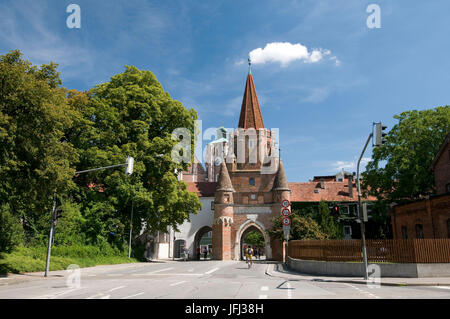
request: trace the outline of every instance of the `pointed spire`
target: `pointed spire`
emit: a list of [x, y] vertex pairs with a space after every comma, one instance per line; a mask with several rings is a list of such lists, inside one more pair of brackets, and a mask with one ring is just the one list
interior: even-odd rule
[[238, 128], [246, 129], [251, 128], [257, 129], [264, 128], [264, 124], [259, 104], [255, 87], [253, 79], [251, 72], [251, 61], [249, 58], [249, 73], [247, 77], [246, 83], [241, 110]]
[[221, 169], [219, 175], [218, 182], [216, 190], [219, 191], [227, 191], [234, 192], [234, 190], [228, 172], [227, 167], [224, 161], [222, 161], [221, 165]]
[[285, 191], [289, 190], [289, 187], [287, 182], [286, 175], [284, 169], [284, 167], [281, 160], [279, 162], [279, 166], [278, 171], [275, 178], [273, 186], [273, 190], [278, 191]]

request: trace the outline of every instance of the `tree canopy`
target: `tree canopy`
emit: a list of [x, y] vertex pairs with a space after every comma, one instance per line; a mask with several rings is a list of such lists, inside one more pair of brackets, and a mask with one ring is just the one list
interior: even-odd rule
[[374, 147], [372, 159], [366, 166], [366, 170], [363, 174], [363, 182], [362, 187], [366, 192], [379, 198], [390, 202], [414, 199], [421, 195], [433, 193], [435, 187], [432, 169], [432, 162], [445, 138], [450, 131], [450, 106], [445, 106], [419, 111], [415, 110], [404, 112], [393, 117], [399, 121], [389, 132], [386, 137], [387, 142], [381, 146]]
[[[308, 239], [313, 240], [326, 239], [327, 235], [323, 232], [318, 224], [309, 216], [305, 217], [301, 216], [296, 212], [292, 212], [290, 216], [292, 222], [290, 230], [290, 240], [297, 240]], [[282, 215], [273, 218], [273, 228], [270, 230], [268, 232], [271, 237], [276, 238], [282, 241], [285, 240], [283, 229], [282, 220]]]
[[[197, 213], [201, 206], [196, 194], [188, 192], [185, 183], [177, 180], [177, 172], [186, 169], [189, 163], [175, 161], [170, 154], [182, 137], [171, 134], [177, 128], [185, 128], [190, 134], [191, 152], [188, 157], [193, 157], [195, 136], [194, 127], [197, 114], [194, 109], [187, 109], [178, 101], [172, 99], [150, 71], [140, 70], [132, 66], [126, 66], [125, 71], [85, 92], [63, 89], [56, 63], [52, 63], [38, 67], [23, 59], [19, 51], [13, 51], [0, 57], [0, 219], [7, 225], [18, 235], [4, 240], [14, 244], [21, 235], [17, 225], [26, 232], [29, 241], [47, 235], [53, 196], [57, 195], [61, 204], [62, 215], [56, 227], [60, 234], [54, 239], [61, 244], [82, 241], [93, 243], [108, 241], [119, 245], [125, 241], [132, 208], [134, 212], [133, 224], [136, 236], [140, 233], [142, 224], [149, 231], [165, 231], [169, 225], [175, 227], [188, 219], [190, 213]], [[74, 176], [76, 171], [124, 163], [128, 155], [136, 158], [132, 176], [127, 176], [122, 168], [103, 170]], [[12, 245], [4, 244], [0, 249], [5, 250]], [[71, 236], [76, 231], [84, 236]]]

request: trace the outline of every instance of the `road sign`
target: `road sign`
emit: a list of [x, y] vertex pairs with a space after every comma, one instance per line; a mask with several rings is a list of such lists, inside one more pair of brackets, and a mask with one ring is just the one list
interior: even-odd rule
[[282, 224], [285, 226], [289, 226], [291, 223], [291, 219], [288, 217], [284, 217], [282, 221]]
[[286, 199], [281, 202], [282, 207], [286, 208], [290, 206], [290, 204], [289, 200], [286, 200]]
[[288, 208], [283, 208], [281, 212], [281, 214], [285, 217], [289, 216], [291, 212], [290, 211]]
[[283, 226], [283, 229], [284, 235], [286, 239], [287, 242], [289, 239], [290, 230], [290, 226], [288, 225], [289, 226], [285, 226], [287, 225]]

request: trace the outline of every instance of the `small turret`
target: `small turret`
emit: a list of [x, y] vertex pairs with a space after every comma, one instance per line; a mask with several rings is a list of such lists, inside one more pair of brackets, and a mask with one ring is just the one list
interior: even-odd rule
[[221, 167], [216, 190], [215, 202], [218, 203], [233, 203], [233, 194], [235, 191], [232, 185], [230, 177], [228, 173], [228, 170], [226, 165], [224, 161], [221, 163]]

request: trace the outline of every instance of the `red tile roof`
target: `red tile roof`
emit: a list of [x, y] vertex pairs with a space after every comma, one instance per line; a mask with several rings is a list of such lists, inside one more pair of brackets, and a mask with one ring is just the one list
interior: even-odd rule
[[[325, 189], [320, 188], [320, 182], [306, 182], [300, 183], [292, 182], [288, 184], [292, 192], [291, 197], [291, 202], [318, 202], [322, 200], [329, 201], [343, 202], [348, 201], [357, 201], [357, 189], [355, 184], [353, 184], [353, 197], [350, 197], [348, 191], [348, 183], [344, 182], [325, 182]], [[217, 185], [217, 182], [187, 182], [187, 191], [194, 192], [200, 197], [214, 197]], [[371, 200], [375, 201], [377, 197], [369, 196], [370, 197], [364, 200]], [[314, 189], [319, 192], [315, 194]]]
[[191, 192], [195, 192], [199, 197], [214, 197], [217, 185], [217, 183], [215, 182], [186, 182], [187, 186], [187, 190]]
[[[346, 201], [357, 201], [358, 197], [357, 193], [357, 189], [355, 183], [353, 185], [353, 197], [349, 197], [348, 182], [325, 182], [325, 187], [323, 190], [320, 186], [320, 182], [305, 182], [301, 183], [288, 183], [291, 190], [291, 202], [318, 202], [322, 200], [329, 201], [335, 201], [339, 202]], [[376, 198], [371, 196], [365, 200], [376, 200]], [[317, 193], [313, 192], [317, 189]]]

